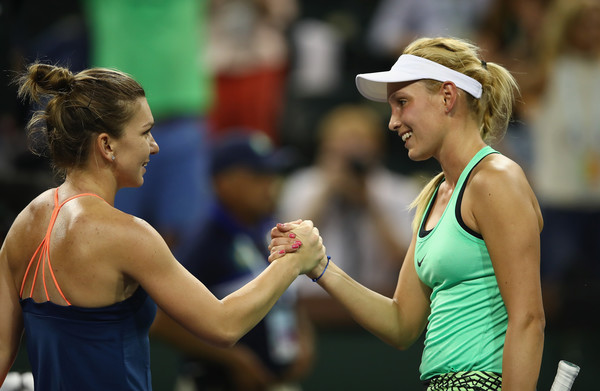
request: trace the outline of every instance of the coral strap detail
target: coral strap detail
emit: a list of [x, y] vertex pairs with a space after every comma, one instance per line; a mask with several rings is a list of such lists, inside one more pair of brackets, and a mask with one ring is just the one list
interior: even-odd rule
[[32, 298], [41, 263], [42, 275], [42, 280], [47, 301], [50, 301], [46, 280], [46, 268], [48, 268], [53, 281], [56, 288], [63, 300], [70, 306], [71, 304], [64, 295], [58, 283], [55, 275], [51, 266], [50, 255], [50, 237], [59, 212], [63, 205], [76, 198], [84, 196], [93, 196], [102, 199], [100, 196], [92, 193], [83, 193], [71, 197], [59, 204], [58, 201], [58, 188], [56, 188], [54, 195], [54, 206], [49, 225], [44, 238], [36, 250], [29, 263], [24, 276], [23, 279], [20, 291], [20, 296], [22, 299], [26, 280], [32, 266], [37, 259], [34, 275], [29, 295]]

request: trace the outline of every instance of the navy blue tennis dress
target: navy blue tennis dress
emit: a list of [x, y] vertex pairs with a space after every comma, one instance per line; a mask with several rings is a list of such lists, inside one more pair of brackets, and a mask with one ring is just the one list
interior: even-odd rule
[[[130, 297], [125, 300], [106, 307], [94, 308], [85, 308], [72, 305], [58, 305], [48, 301], [37, 303], [30, 297], [23, 299], [26, 278], [29, 272], [50, 273], [55, 284], [65, 301], [69, 303], [60, 290], [52, 271], [48, 254], [49, 239], [53, 224], [60, 209], [65, 203], [76, 197], [93, 194], [80, 194], [70, 198], [59, 205], [56, 191], [54, 212], [46, 235], [32, 259], [25, 275], [20, 293], [28, 355], [34, 377], [36, 389], [47, 391], [114, 391], [151, 390], [150, 359], [148, 333], [156, 312], [156, 305], [141, 287]], [[34, 277], [32, 285], [37, 281]], [[37, 258], [37, 265], [33, 264]]]

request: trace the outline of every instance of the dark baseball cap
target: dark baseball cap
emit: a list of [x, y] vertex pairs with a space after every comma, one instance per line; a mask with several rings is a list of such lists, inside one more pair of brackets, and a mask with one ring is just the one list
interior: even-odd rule
[[289, 168], [293, 160], [292, 154], [284, 149], [276, 149], [268, 136], [260, 131], [240, 131], [230, 132], [225, 136], [217, 140], [212, 144], [211, 153], [211, 173], [214, 175], [231, 168], [236, 168], [243, 167], [259, 173], [283, 173]]

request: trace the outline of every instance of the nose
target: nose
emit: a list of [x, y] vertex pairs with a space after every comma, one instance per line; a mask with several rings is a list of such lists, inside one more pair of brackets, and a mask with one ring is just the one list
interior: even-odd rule
[[153, 155], [158, 153], [160, 148], [159, 147], [158, 143], [157, 143], [151, 133], [150, 135], [150, 154]]
[[390, 131], [397, 131], [401, 128], [402, 124], [400, 120], [396, 118], [392, 115], [389, 122], [388, 127]]
[[390, 117], [388, 125], [389, 130], [397, 132], [401, 128], [402, 124], [402, 123], [400, 119], [400, 112], [393, 106], [392, 105], [391, 110]]

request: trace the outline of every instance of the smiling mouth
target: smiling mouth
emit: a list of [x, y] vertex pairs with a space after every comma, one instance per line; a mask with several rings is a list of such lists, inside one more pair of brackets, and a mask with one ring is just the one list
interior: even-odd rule
[[410, 138], [411, 138], [412, 134], [413, 134], [412, 131], [408, 131], [408, 132], [403, 133], [401, 136], [402, 141], [405, 142]]

